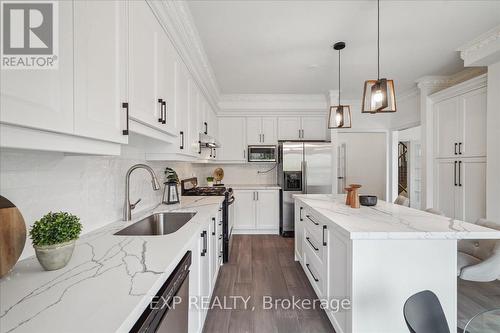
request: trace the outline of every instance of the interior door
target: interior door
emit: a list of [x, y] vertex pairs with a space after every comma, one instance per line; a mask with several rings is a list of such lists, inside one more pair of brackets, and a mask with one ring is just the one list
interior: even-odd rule
[[461, 114], [460, 119], [460, 135], [459, 142], [462, 143], [461, 148], [462, 156], [475, 157], [486, 156], [486, 121], [487, 101], [486, 88], [482, 88], [467, 93], [461, 96], [460, 97], [460, 110]]
[[301, 126], [300, 117], [278, 117], [278, 140], [300, 140], [300, 134]]
[[75, 1], [74, 5], [76, 14], [74, 27], [75, 31], [74, 44], [75, 74], [75, 134], [98, 139], [122, 143], [128, 143], [128, 136], [123, 135], [122, 131], [126, 126], [126, 113], [122, 106], [122, 102], [128, 102], [127, 91], [127, 51], [128, 39], [127, 6], [126, 2], [116, 1]]
[[435, 132], [434, 135], [435, 155], [440, 158], [455, 157], [455, 143], [458, 143], [459, 115], [460, 117], [459, 102], [458, 97], [454, 97], [435, 104], [434, 109]]
[[475, 223], [477, 219], [486, 217], [486, 161], [483, 159], [463, 159], [459, 165], [460, 176], [457, 194], [459, 198], [459, 204], [457, 208], [457, 214], [454, 218], [468, 222]]
[[302, 139], [307, 140], [325, 140], [326, 138], [327, 122], [324, 116], [311, 116], [309, 117], [302, 117], [301, 120], [303, 135]]
[[260, 117], [248, 117], [246, 118], [247, 140], [247, 144], [250, 145], [257, 145], [262, 144], [261, 134], [262, 134], [261, 130], [261, 126], [262, 118]]
[[59, 42], [58, 69], [36, 70], [12, 70], [2, 69], [0, 76], [0, 122], [65, 133], [74, 133], [73, 89], [73, 1], [60, 1], [59, 6]]
[[304, 159], [305, 167], [304, 165], [305, 193], [319, 193], [332, 194], [332, 172], [333, 168], [332, 161], [332, 147], [331, 143], [317, 142], [319, 143], [311, 142], [304, 142]]
[[448, 217], [455, 218], [456, 201], [455, 197], [456, 185], [457, 181], [456, 172], [458, 165], [457, 160], [436, 160], [436, 164], [435, 169], [436, 173], [435, 192], [434, 198], [435, 202], [435, 208], [443, 212]]
[[234, 230], [243, 229], [255, 229], [255, 222], [256, 218], [255, 207], [255, 202], [256, 196], [254, 190], [237, 190], [234, 195], [236, 199], [234, 203]]

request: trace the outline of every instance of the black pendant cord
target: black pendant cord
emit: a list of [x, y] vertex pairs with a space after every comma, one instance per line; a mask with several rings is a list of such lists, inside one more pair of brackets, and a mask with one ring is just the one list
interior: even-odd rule
[[339, 74], [338, 81], [338, 105], [340, 106], [341, 87], [341, 58], [340, 54], [341, 52], [339, 49], [339, 59], [338, 63], [339, 69], [338, 76]]
[[380, 0], [377, 0], [377, 80], [380, 80]]

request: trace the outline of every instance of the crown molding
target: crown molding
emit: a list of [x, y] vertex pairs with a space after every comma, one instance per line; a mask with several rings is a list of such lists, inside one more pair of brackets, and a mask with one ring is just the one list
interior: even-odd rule
[[220, 96], [220, 91], [214, 73], [204, 49], [202, 42], [187, 3], [185, 0], [167, 1], [159, 1], [147, 0], [149, 5], [153, 10], [161, 22], [163, 27], [186, 66], [188, 70], [211, 105], [216, 112], [218, 111], [218, 103]]
[[416, 81], [418, 89], [422, 90], [426, 90], [428, 95], [469, 80], [483, 76], [488, 70], [484, 67], [470, 67], [452, 75], [446, 76], [425, 76], [420, 78]]
[[473, 78], [456, 84], [451, 87], [436, 92], [429, 96], [433, 102], [439, 102], [439, 101], [463, 94], [469, 91], [479, 89], [487, 86], [487, 74], [483, 74]]
[[464, 66], [487, 66], [499, 61], [500, 61], [500, 25], [499, 25], [458, 48], [457, 51], [460, 51], [460, 57], [464, 60]]
[[282, 111], [293, 112], [306, 111], [313, 112], [315, 111], [326, 112], [327, 104], [326, 95], [322, 94], [224, 94], [220, 96], [219, 107], [222, 112], [237, 112], [242, 111], [246, 112], [253, 111]]

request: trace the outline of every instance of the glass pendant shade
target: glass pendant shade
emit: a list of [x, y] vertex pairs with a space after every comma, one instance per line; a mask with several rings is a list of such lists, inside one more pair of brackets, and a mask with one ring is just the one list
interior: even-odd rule
[[328, 125], [328, 129], [347, 128], [351, 128], [351, 113], [349, 105], [340, 105], [336, 106], [330, 106]]
[[362, 113], [371, 113], [396, 112], [396, 100], [395, 95], [394, 84], [393, 80], [388, 80], [384, 78], [377, 80], [369, 80], [365, 81], [363, 97], [362, 108]]

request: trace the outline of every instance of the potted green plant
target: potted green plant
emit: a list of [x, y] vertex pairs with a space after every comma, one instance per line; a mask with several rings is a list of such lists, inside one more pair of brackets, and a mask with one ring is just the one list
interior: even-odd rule
[[214, 177], [208, 177], [206, 178], [207, 182], [207, 186], [212, 187], [214, 183], [213, 184], [214, 180]]
[[82, 227], [80, 220], [77, 216], [64, 212], [60, 212], [54, 213], [50, 212], [34, 223], [29, 232], [30, 237], [38, 260], [44, 269], [49, 271], [60, 269], [67, 265], [72, 255], [76, 241], [81, 233]]

